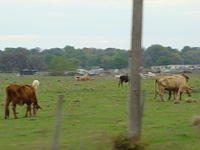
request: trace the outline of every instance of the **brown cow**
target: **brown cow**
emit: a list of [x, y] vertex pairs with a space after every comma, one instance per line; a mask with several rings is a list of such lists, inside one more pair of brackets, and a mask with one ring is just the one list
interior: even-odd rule
[[17, 103], [19, 105], [27, 104], [27, 109], [25, 115], [25, 117], [28, 117], [28, 112], [30, 116], [32, 115], [31, 110], [31, 105], [33, 110], [34, 115], [35, 115], [37, 110], [42, 108], [38, 105], [37, 101], [36, 92], [35, 94], [35, 89], [30, 85], [17, 84], [13, 84], [6, 87], [6, 93], [7, 99], [6, 97], [5, 112], [5, 118], [6, 120], [9, 116], [9, 104], [12, 103], [12, 108], [15, 120], [16, 119], [17, 119], [16, 107]]
[[[157, 77], [155, 83], [155, 94], [157, 94], [158, 93], [162, 101], [163, 101], [163, 94], [165, 91], [169, 91], [170, 97], [169, 95], [169, 100], [171, 96], [171, 92], [174, 92], [174, 96], [176, 93], [179, 98], [181, 101], [181, 96], [183, 92], [187, 93], [190, 97], [191, 95], [192, 89], [190, 87], [186, 86], [186, 82], [189, 80], [189, 76], [188, 78], [187, 76], [183, 74], [184, 75], [177, 75], [169, 76]], [[156, 90], [157, 87], [159, 91]]]

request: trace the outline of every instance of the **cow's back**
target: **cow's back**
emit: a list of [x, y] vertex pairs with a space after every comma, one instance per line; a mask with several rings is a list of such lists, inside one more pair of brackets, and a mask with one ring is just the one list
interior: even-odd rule
[[168, 76], [158, 79], [158, 81], [159, 85], [160, 85], [166, 88], [171, 89], [177, 89], [181, 86], [186, 84], [186, 79], [184, 77], [180, 76], [176, 75], [178, 76]]
[[15, 101], [17, 104], [18, 98], [19, 97], [20, 97], [19, 91], [18, 93], [20, 87], [22, 86], [17, 84], [13, 84], [6, 87], [6, 95], [8, 100], [11, 101]]
[[21, 98], [28, 103], [37, 102], [37, 100], [35, 90], [33, 86], [29, 85], [24, 85], [20, 87], [18, 91], [19, 91]]
[[18, 84], [12, 84], [14, 85], [10, 85], [6, 87], [7, 100], [8, 98], [10, 101], [14, 101], [16, 103], [22, 103], [19, 101], [23, 101], [23, 103], [29, 103], [37, 101], [36, 95], [34, 87], [30, 85]]

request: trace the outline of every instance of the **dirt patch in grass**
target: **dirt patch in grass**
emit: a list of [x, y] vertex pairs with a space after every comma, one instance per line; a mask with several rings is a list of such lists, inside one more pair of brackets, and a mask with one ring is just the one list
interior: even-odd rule
[[192, 119], [192, 123], [195, 127], [196, 126], [200, 127], [200, 116], [193, 116]]

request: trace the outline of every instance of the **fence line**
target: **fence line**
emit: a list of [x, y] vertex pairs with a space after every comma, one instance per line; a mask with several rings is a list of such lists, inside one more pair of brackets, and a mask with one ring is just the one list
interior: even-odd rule
[[58, 101], [57, 103], [56, 114], [55, 125], [52, 144], [51, 150], [59, 150], [59, 140], [61, 127], [62, 115], [62, 108], [64, 101], [64, 97], [63, 95], [59, 95]]

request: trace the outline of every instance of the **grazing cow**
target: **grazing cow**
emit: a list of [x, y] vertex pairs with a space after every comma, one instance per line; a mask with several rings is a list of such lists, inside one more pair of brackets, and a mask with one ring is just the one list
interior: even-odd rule
[[32, 85], [34, 88], [37, 93], [38, 88], [40, 84], [41, 83], [37, 80], [34, 80], [32, 83]]
[[123, 82], [129, 82], [129, 78], [128, 75], [121, 75], [119, 78], [119, 80], [118, 87], [123, 86]]
[[[187, 93], [189, 97], [190, 96], [191, 96], [192, 89], [186, 85], [186, 83], [189, 79], [189, 77], [183, 74], [183, 75], [164, 76], [162, 77], [157, 78], [155, 82], [155, 91], [156, 93], [154, 94], [158, 93], [161, 99], [162, 102], [163, 100], [163, 95], [165, 91], [169, 91], [170, 97], [168, 98], [171, 98], [171, 92], [173, 91], [175, 95], [177, 92], [177, 95], [181, 101], [181, 96], [183, 92]], [[158, 92], [156, 88], [158, 88], [159, 91]]]
[[[185, 93], [190, 97], [192, 92], [192, 88], [188, 86], [184, 85], [186, 86], [183, 86], [181, 92], [180, 90], [180, 95], [179, 100], [182, 100], [182, 94]], [[178, 88], [176, 89], [164, 88], [166, 89], [164, 90], [169, 92], [169, 95], [168, 100], [172, 99], [171, 98], [172, 93], [173, 93], [174, 101], [176, 98], [176, 96], [178, 92]]]
[[[156, 99], [157, 95], [159, 92], [158, 90], [157, 92], [157, 88], [159, 91], [160, 86], [159, 88], [158, 82], [160, 79], [160, 81], [166, 78], [169, 78], [173, 76], [181, 76], [179, 75], [164, 75], [160, 76], [156, 76], [155, 79], [155, 94], [154, 99]], [[175, 96], [177, 93], [178, 92], [177, 89], [167, 89], [166, 87], [165, 91], [168, 92], [169, 96], [168, 95], [168, 100], [172, 99], [171, 98], [172, 92], [175, 100]]]
[[37, 101], [35, 89], [30, 85], [17, 84], [13, 84], [6, 87], [6, 96], [5, 113], [5, 118], [6, 120], [9, 116], [9, 104], [12, 103], [12, 108], [15, 120], [16, 119], [17, 119], [16, 107], [17, 103], [19, 105], [27, 104], [27, 109], [25, 115], [25, 117], [28, 117], [28, 112], [30, 116], [32, 115], [31, 112], [31, 105], [33, 110], [34, 115], [35, 115], [37, 110], [42, 108], [38, 105], [38, 103]]
[[77, 76], [75, 77], [77, 81], [81, 81], [94, 80], [94, 79], [89, 76]]
[[[158, 92], [159, 93], [158, 89], [159, 91], [158, 82], [158, 81], [164, 78], [171, 77], [171, 75], [164, 75], [160, 76], [156, 76], [155, 79], [155, 92], [154, 99], [158, 98], [157, 97]], [[175, 92], [171, 90], [167, 91], [167, 90], [165, 91], [169, 92], [169, 95], [168, 100], [172, 99], [171, 98], [171, 97], [172, 91], [175, 98]]]

